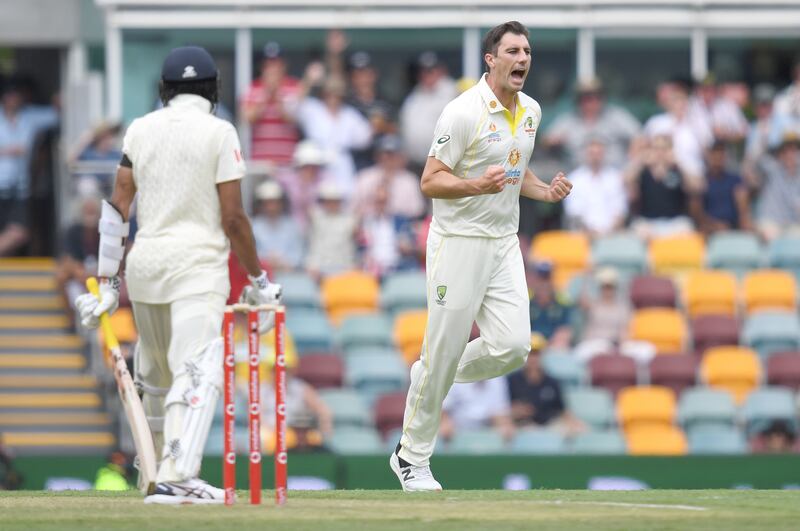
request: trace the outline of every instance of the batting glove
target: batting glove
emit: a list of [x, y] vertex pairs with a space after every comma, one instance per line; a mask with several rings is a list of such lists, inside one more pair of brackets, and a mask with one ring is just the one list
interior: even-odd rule
[[104, 313], [113, 314], [119, 306], [120, 286], [120, 280], [118, 276], [107, 278], [99, 278], [99, 288], [100, 300], [90, 293], [82, 294], [75, 299], [75, 304], [80, 316], [81, 323], [85, 328], [94, 329], [99, 326], [99, 317]]
[[[269, 282], [266, 272], [262, 271], [258, 277], [247, 276], [252, 285], [244, 287], [240, 300], [246, 304], [255, 306], [262, 305], [277, 305], [281, 303], [282, 289], [280, 284], [273, 283]], [[269, 312], [263, 311], [259, 313], [259, 332], [263, 334], [271, 330], [274, 326], [274, 312]]]

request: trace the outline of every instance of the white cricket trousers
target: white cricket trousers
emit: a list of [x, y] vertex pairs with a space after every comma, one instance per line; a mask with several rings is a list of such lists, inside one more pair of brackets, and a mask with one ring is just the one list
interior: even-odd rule
[[183, 480], [174, 470], [174, 460], [170, 455], [169, 441], [182, 439], [183, 418], [187, 409], [186, 404], [174, 404], [164, 411], [165, 396], [176, 380], [190, 377], [186, 370], [186, 363], [213, 340], [220, 337], [226, 298], [216, 292], [185, 297], [168, 304], [149, 304], [132, 301], [132, 306], [139, 337], [134, 363], [136, 377], [144, 389], [143, 406], [153, 432], [157, 453], [160, 445], [162, 459], [158, 471], [157, 482]]
[[[428, 310], [427, 325], [420, 359], [411, 367], [411, 381], [406, 404], [399, 456], [413, 465], [427, 466], [435, 446], [441, 415], [442, 403], [453, 382], [470, 382], [501, 376], [522, 366], [530, 349], [529, 301], [523, 260], [516, 235], [498, 238], [442, 236], [431, 231], [428, 235], [426, 265]], [[481, 332], [480, 337], [468, 343], [473, 321], [477, 322]]]

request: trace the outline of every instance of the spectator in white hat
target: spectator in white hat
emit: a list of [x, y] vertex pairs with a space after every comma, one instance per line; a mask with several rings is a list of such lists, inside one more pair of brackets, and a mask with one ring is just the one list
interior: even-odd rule
[[298, 269], [302, 264], [304, 246], [303, 237], [296, 223], [287, 215], [285, 206], [286, 198], [280, 185], [273, 181], [265, 181], [256, 188], [255, 195], [257, 202], [257, 209], [252, 225], [258, 255], [262, 260], [266, 260], [272, 271], [282, 271]]
[[327, 159], [324, 153], [316, 143], [310, 140], [304, 140], [297, 144], [292, 157], [292, 167], [278, 174], [277, 179], [283, 187], [289, 202], [289, 209], [292, 217], [298, 225], [301, 232], [305, 232], [308, 224], [308, 216], [317, 199], [317, 191], [321, 183], [327, 180], [327, 175], [324, 169]]

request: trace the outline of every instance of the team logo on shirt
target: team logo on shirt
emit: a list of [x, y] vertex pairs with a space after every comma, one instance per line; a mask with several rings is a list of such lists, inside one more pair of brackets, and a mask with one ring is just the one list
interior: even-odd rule
[[487, 138], [487, 143], [501, 142], [501, 136], [499, 132], [497, 132], [497, 127], [494, 123], [490, 122], [489, 129], [490, 133]]
[[515, 148], [509, 152], [507, 161], [513, 166], [516, 166], [519, 162], [521, 158], [521, 154], [519, 150]]
[[450, 135], [443, 135], [437, 139], [437, 144], [442, 145], [446, 143], [451, 139]]
[[489, 129], [491, 132], [495, 132], [497, 128], [495, 124], [490, 122]]
[[436, 303], [443, 306], [446, 303], [445, 298], [444, 300], [447, 290], [447, 286], [445, 285], [440, 285], [436, 287], [436, 292], [438, 300], [437, 299]]

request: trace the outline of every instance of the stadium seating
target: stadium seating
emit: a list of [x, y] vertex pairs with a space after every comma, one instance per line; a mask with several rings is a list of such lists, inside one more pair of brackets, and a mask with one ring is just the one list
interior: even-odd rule
[[635, 361], [629, 357], [616, 354], [604, 354], [593, 357], [589, 362], [589, 377], [591, 385], [595, 387], [601, 387], [616, 395], [621, 389], [636, 385], [637, 379], [637, 369]]
[[781, 386], [789, 388], [796, 392], [800, 390], [800, 351], [794, 351], [792, 352], [780, 352], [772, 354], [767, 361], [767, 383], [772, 386]]
[[331, 410], [334, 420], [334, 424], [337, 429], [341, 426], [372, 426], [372, 417], [366, 404], [360, 393], [352, 389], [324, 389], [319, 392], [321, 398]]
[[554, 430], [544, 429], [520, 429], [515, 435], [511, 442], [510, 451], [519, 454], [536, 454], [541, 455], [565, 453], [565, 445], [564, 436]]
[[784, 236], [776, 239], [770, 243], [768, 253], [768, 260], [771, 267], [786, 270], [794, 274], [796, 279], [800, 282], [800, 236]]
[[685, 349], [688, 334], [683, 316], [679, 311], [669, 308], [644, 308], [634, 313], [629, 326], [629, 336], [632, 340], [647, 341], [655, 346], [657, 353], [668, 353], [681, 352]]
[[752, 392], [748, 397], [742, 409], [742, 413], [748, 435], [752, 435], [765, 429], [773, 421], [785, 421], [797, 433], [798, 422], [793, 395], [789, 389], [781, 387], [763, 387]]
[[356, 347], [389, 347], [393, 346], [392, 331], [392, 323], [386, 315], [379, 313], [367, 314], [351, 315], [344, 318], [336, 332], [336, 343], [346, 352]]
[[394, 328], [394, 335], [395, 343], [402, 354], [407, 364], [410, 365], [419, 358], [424, 338], [427, 321], [427, 310], [413, 310], [400, 313], [395, 319]]
[[646, 275], [640, 275], [633, 278], [629, 290], [631, 303], [634, 308], [638, 309], [650, 307], [675, 307], [677, 300], [677, 291], [671, 279], [667, 277]]
[[610, 392], [605, 389], [597, 388], [580, 388], [580, 389], [567, 390], [565, 398], [567, 409], [579, 419], [594, 429], [604, 429], [613, 426], [616, 420], [614, 409], [613, 397]]
[[749, 272], [743, 279], [743, 294], [745, 309], [748, 314], [760, 310], [771, 310], [782, 309], [795, 312], [797, 300], [797, 280], [790, 272], [775, 269], [771, 270], [766, 269]]
[[794, 312], [772, 311], [763, 311], [749, 316], [745, 322], [741, 335], [741, 343], [755, 349], [763, 359], [767, 359], [775, 352], [790, 350], [800, 350], [800, 319]]
[[709, 348], [717, 346], [734, 345], [739, 342], [740, 334], [740, 327], [736, 318], [729, 315], [701, 315], [691, 320], [691, 329], [694, 345], [694, 353], [699, 356]]
[[373, 428], [361, 427], [347, 426], [345, 427], [337, 427], [331, 437], [326, 440], [326, 446], [336, 453], [342, 455], [375, 454], [384, 453], [383, 444], [377, 432]]
[[421, 271], [410, 271], [390, 274], [385, 280], [381, 293], [381, 304], [384, 309], [394, 316], [400, 312], [408, 310], [425, 309], [427, 305], [426, 284], [426, 280], [425, 273]]
[[758, 386], [761, 378], [761, 368], [758, 356], [754, 351], [745, 347], [733, 346], [721, 346], [708, 349], [703, 357], [701, 364], [701, 372], [702, 378], [709, 386], [730, 392], [737, 404], [743, 403], [749, 393]]
[[346, 380], [349, 385], [360, 392], [364, 399], [371, 404], [379, 395], [402, 390], [406, 387], [409, 372], [408, 368], [400, 357], [375, 357], [367, 355], [365, 356], [348, 356], [346, 360]]
[[321, 308], [321, 303], [319, 289], [315, 281], [305, 273], [301, 272], [283, 272], [275, 275], [274, 281], [282, 285], [282, 302], [288, 307], [290, 312], [297, 308]]
[[666, 387], [654, 386], [626, 387], [620, 391], [617, 401], [617, 412], [620, 425], [626, 433], [636, 429], [657, 426], [668, 426], [673, 424], [676, 417], [676, 402], [674, 393]]
[[734, 424], [736, 417], [736, 406], [732, 396], [728, 391], [703, 387], [696, 387], [686, 390], [680, 397], [678, 408], [678, 418], [681, 425], [688, 430], [696, 426], [720, 425], [729, 426]]
[[358, 271], [353, 271], [327, 277], [322, 283], [321, 290], [323, 304], [332, 322], [339, 323], [345, 316], [357, 313], [371, 313], [377, 310], [379, 305], [379, 285], [374, 276]]
[[677, 427], [667, 424], [651, 426], [637, 427], [626, 432], [626, 441], [629, 455], [651, 455], [672, 456], [685, 455], [688, 450], [688, 444], [684, 433]]
[[325, 314], [320, 309], [309, 309], [305, 308], [287, 312], [286, 323], [288, 329], [294, 338], [297, 349], [300, 354], [316, 350], [319, 351], [329, 351], [333, 346], [332, 341], [333, 331]]
[[505, 450], [505, 443], [499, 432], [492, 429], [488, 428], [487, 429], [456, 431], [450, 442], [443, 449], [446, 453], [467, 454], [490, 454], [503, 453]]
[[749, 271], [761, 267], [764, 262], [763, 256], [764, 252], [757, 237], [753, 234], [747, 232], [730, 231], [713, 234], [708, 241], [707, 256], [709, 268], [724, 269], [733, 273], [740, 278]]
[[572, 453], [577, 454], [617, 455], [626, 454], [626, 445], [625, 440], [622, 435], [618, 430], [607, 430], [603, 431], [592, 431], [576, 435], [570, 446]]
[[582, 385], [585, 380], [585, 370], [583, 365], [573, 356], [568, 353], [552, 352], [547, 351], [543, 354], [540, 361], [543, 371], [551, 377], [559, 381], [562, 386], [568, 387], [576, 387]]
[[667, 387], [673, 390], [676, 396], [680, 396], [684, 390], [695, 385], [697, 378], [698, 362], [695, 356], [687, 355], [661, 355], [653, 358], [649, 364], [650, 382], [653, 385], [657, 385]]
[[736, 278], [731, 272], [716, 270], [690, 271], [686, 276], [684, 284], [683, 301], [689, 317], [712, 314], [717, 315], [736, 315], [737, 307], [737, 289]]
[[318, 389], [341, 387], [344, 379], [344, 365], [341, 357], [334, 354], [311, 354], [302, 356], [299, 360], [296, 376]]
[[740, 430], [732, 426], [714, 425], [700, 425], [688, 430], [687, 435], [690, 453], [695, 454], [742, 454], [747, 452], [747, 443], [744, 436]]
[[530, 248], [530, 259], [534, 261], [551, 261], [554, 267], [554, 282], [559, 289], [566, 287], [571, 277], [587, 268], [590, 262], [591, 251], [588, 239], [583, 233], [563, 231], [545, 231], [537, 234], [534, 238]]
[[385, 394], [379, 397], [376, 402], [374, 407], [375, 421], [375, 426], [384, 437], [387, 437], [389, 433], [398, 428], [402, 428], [403, 422], [406, 399], [406, 391]]
[[616, 269], [625, 280], [645, 273], [647, 269], [647, 249], [640, 239], [633, 235], [625, 234], [620, 234], [599, 238], [594, 242], [592, 250], [592, 261], [595, 268], [608, 266]]
[[682, 235], [658, 238], [651, 241], [649, 251], [651, 269], [655, 274], [679, 277], [689, 271], [702, 268], [705, 261], [705, 248], [702, 236], [695, 233]]

